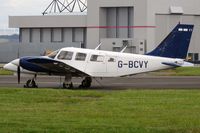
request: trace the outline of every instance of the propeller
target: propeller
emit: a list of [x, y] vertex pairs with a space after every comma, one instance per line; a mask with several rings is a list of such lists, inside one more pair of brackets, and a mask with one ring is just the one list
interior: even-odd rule
[[18, 80], [18, 84], [20, 84], [21, 76], [20, 64], [19, 62], [19, 66], [17, 68], [17, 74]]
[[19, 53], [20, 55], [19, 51], [19, 47], [18, 46], [18, 51], [17, 55], [19, 60], [17, 70], [18, 84], [20, 84], [21, 76], [20, 62], [19, 55], [20, 57]]

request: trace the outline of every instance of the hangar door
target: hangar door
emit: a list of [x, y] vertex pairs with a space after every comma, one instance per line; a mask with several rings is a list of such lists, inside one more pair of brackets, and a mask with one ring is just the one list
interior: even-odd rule
[[[157, 14], [156, 17], [156, 26], [155, 39], [157, 46], [171, 31], [179, 22], [183, 24], [194, 24], [194, 29], [188, 53], [193, 56], [194, 54], [196, 59], [192, 59], [194, 60], [192, 61], [199, 60], [200, 52], [200, 48], [199, 44], [200, 40], [200, 24], [199, 26], [200, 20], [200, 16], [188, 15], [183, 15], [161, 14]], [[198, 55], [198, 59], [197, 57]]]

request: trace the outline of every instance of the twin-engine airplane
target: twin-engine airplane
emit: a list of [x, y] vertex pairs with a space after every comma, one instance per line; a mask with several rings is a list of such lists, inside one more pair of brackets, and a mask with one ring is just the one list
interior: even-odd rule
[[188, 66], [193, 66], [193, 64], [185, 61], [191, 37], [193, 30], [193, 25], [178, 24], [172, 31], [160, 44], [156, 49], [151, 52], [144, 55], [132, 54], [120, 52], [114, 52], [98, 50], [99, 46], [95, 50], [78, 48], [69, 47], [63, 48], [52, 53], [47, 56], [39, 56], [23, 57], [14, 60], [4, 66], [4, 70], [5, 69], [17, 72], [18, 78], [18, 83], [20, 83], [20, 73], [32, 74], [33, 78], [27, 81], [24, 87], [29, 87], [34, 88], [38, 86], [35, 81], [36, 75], [40, 74], [55, 75], [65, 76], [65, 80], [63, 84], [63, 88], [73, 88], [72, 77], [81, 77], [84, 79], [79, 87], [90, 87], [92, 82], [92, 78], [105, 77], [119, 77], [132, 75], [147, 72], [177, 67]]

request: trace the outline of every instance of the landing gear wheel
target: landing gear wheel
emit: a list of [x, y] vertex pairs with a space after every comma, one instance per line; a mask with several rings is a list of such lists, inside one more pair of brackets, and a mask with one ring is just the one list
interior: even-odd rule
[[86, 77], [82, 82], [80, 86], [78, 87], [81, 88], [89, 88], [90, 87], [92, 82], [92, 78], [90, 77]]
[[38, 86], [36, 84], [35, 80], [31, 79], [33, 80], [29, 79], [31, 80], [28, 80], [24, 86], [24, 88], [38, 88]]
[[72, 89], [73, 87], [72, 81], [71, 83], [63, 83], [63, 88], [66, 89]]

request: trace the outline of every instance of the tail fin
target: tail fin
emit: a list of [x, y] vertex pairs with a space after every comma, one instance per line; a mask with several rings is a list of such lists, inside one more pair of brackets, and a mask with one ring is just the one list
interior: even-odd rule
[[188, 50], [194, 26], [192, 25], [178, 24], [166, 38], [161, 42], [159, 46], [149, 53], [147, 53], [147, 55], [156, 56], [172, 58], [176, 58], [185, 59], [187, 55]]

